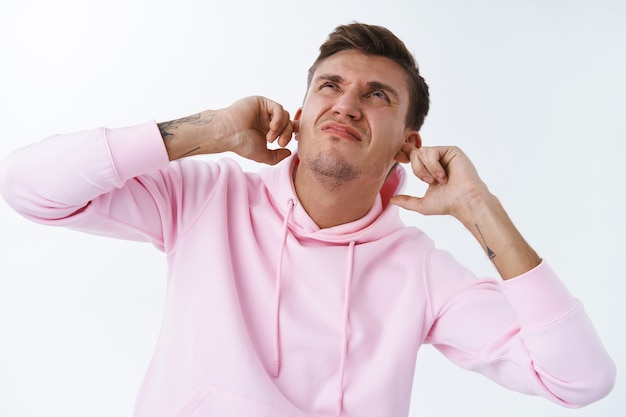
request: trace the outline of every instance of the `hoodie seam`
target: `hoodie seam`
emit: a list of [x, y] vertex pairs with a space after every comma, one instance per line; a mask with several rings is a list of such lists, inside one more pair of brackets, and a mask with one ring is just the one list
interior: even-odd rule
[[122, 221], [115, 217], [110, 216], [93, 208], [92, 204], [88, 204], [84, 210], [104, 219], [108, 222], [123, 226], [132, 230], [134, 230], [153, 240], [155, 242], [159, 244], [164, 248], [164, 240], [162, 237], [141, 228], [136, 227], [134, 224]]
[[430, 259], [434, 246], [433, 242], [430, 242], [424, 251], [423, 272], [422, 271], [423, 278], [428, 309], [427, 309], [430, 316], [430, 322], [434, 323], [436, 315], [434, 310], [434, 306], [431, 286], [430, 281], [429, 267]]
[[550, 319], [543, 322], [530, 325], [522, 327], [521, 331], [524, 335], [529, 336], [534, 334], [539, 333], [551, 327], [556, 325], [560, 322], [570, 317], [574, 314], [581, 308], [582, 304], [578, 299], [575, 299], [568, 309], [555, 316]]
[[[219, 181], [215, 180], [213, 186], [210, 192], [205, 199], [201, 207], [187, 225], [184, 226], [180, 233], [177, 233], [175, 239], [172, 244], [171, 249], [167, 250], [166, 254], [167, 258], [170, 258], [176, 254], [180, 241], [183, 240], [190, 231], [204, 214], [208, 206], [212, 201], [218, 189], [217, 185]], [[223, 169], [220, 163], [216, 163], [215, 166], [218, 170], [216, 178], [222, 177], [223, 173]]]
[[103, 128], [102, 131], [102, 138], [104, 142], [110, 164], [117, 183], [121, 185], [125, 184], [119, 173], [117, 165], [113, 156], [113, 153], [109, 141], [110, 141], [109, 134], [109, 129]]

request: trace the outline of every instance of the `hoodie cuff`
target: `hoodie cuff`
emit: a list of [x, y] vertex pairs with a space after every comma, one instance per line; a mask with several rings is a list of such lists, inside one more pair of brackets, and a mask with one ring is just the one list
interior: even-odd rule
[[502, 282], [504, 291], [511, 305], [516, 313], [522, 328], [527, 331], [536, 328], [544, 327], [568, 314], [577, 305], [578, 301], [569, 291], [555, 273], [546, 262], [542, 261], [537, 267], [517, 277]]
[[169, 158], [156, 122], [152, 121], [145, 123], [129, 127], [110, 129], [106, 129], [106, 139], [117, 174], [123, 183], [130, 179], [154, 170], [165, 168], [169, 165]]

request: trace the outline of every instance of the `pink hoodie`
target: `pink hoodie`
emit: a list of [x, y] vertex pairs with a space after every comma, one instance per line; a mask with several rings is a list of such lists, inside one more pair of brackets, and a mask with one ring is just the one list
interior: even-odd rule
[[545, 397], [566, 406], [579, 407], [607, 395], [615, 381], [615, 368], [578, 300], [571, 295], [545, 262], [526, 274], [506, 282], [476, 278], [444, 251], [438, 250], [422, 231], [402, 225], [397, 208], [386, 203], [404, 181], [404, 170], [396, 169], [387, 181], [376, 204], [365, 217], [355, 222], [327, 229], [319, 229], [298, 201], [290, 176], [296, 156], [274, 168], [265, 168], [258, 174], [244, 173], [235, 162], [225, 159], [217, 163], [188, 159], [169, 163], [157, 126], [153, 122], [124, 129], [100, 129], [53, 137], [17, 151], [7, 158], [0, 173], [0, 188], [8, 203], [30, 220], [121, 238], [150, 241], [166, 254], [169, 264], [166, 305], [160, 337], [136, 404], [135, 417], [272, 416], [323, 416], [394, 417], [408, 414], [417, 351], [422, 343], [431, 343], [459, 366], [481, 373], [508, 388]]

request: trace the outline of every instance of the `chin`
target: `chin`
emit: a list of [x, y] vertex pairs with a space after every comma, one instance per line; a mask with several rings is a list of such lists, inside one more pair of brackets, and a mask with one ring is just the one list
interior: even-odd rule
[[[327, 152], [321, 152], [306, 159], [306, 163], [318, 179], [328, 180], [332, 181], [334, 185], [343, 185], [360, 177], [361, 175], [360, 171], [345, 159]], [[300, 156], [301, 160], [304, 157]]]

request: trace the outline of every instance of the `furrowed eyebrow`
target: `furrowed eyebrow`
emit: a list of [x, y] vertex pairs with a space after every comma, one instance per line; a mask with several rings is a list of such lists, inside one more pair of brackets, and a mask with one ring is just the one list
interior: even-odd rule
[[338, 75], [328, 74], [321, 74], [320, 76], [316, 77], [316, 82], [323, 81], [330, 81], [336, 83], [341, 83], [344, 81], [342, 77]]
[[[384, 91], [393, 96], [396, 101], [400, 101], [400, 95], [396, 89], [387, 84], [377, 81], [369, 81], [366, 85], [369, 90], [379, 90]], [[340, 75], [330, 74], [322, 74], [315, 78], [315, 81], [318, 83], [322, 81], [329, 81], [335, 83], [340, 84], [344, 83], [344, 79]]]

